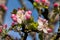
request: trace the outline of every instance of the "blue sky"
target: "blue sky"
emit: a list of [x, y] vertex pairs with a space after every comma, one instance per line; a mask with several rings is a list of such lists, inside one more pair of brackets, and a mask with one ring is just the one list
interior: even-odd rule
[[[6, 13], [5, 18], [4, 24], [8, 24], [8, 29], [10, 27], [12, 20], [10, 16], [11, 16], [11, 13], [13, 9], [17, 9], [22, 7], [18, 0], [8, 0], [7, 5], [8, 9]], [[36, 21], [38, 17], [37, 10], [35, 9], [33, 10], [32, 11], [32, 16], [34, 17], [34, 21]], [[28, 0], [24, 0], [25, 3], [27, 8], [32, 9], [33, 9], [33, 6]], [[9, 34], [15, 37], [21, 38], [17, 32], [13, 32], [12, 30]], [[31, 40], [31, 36], [29, 36], [28, 35], [27, 40]], [[57, 29], [55, 29], [59, 27], [55, 27], [54, 31], [55, 30], [56, 33], [57, 31]], [[37, 36], [36, 35], [37, 39], [38, 40], [38, 34], [36, 34]], [[58, 26], [58, 23], [55, 25]]]

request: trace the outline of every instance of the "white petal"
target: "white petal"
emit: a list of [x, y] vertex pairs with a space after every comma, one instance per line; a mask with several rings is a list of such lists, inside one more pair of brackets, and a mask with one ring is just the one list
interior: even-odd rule
[[43, 31], [44, 33], [48, 33], [46, 29], [44, 27]]
[[17, 21], [20, 25], [22, 22], [22, 20], [21, 19], [17, 19]]

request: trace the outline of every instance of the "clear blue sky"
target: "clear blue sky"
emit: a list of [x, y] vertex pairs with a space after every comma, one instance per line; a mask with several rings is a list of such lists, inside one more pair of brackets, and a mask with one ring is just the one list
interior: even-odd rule
[[[8, 24], [8, 29], [10, 27], [12, 20], [10, 17], [11, 15], [12, 10], [15, 8], [16, 9], [20, 7], [21, 8], [22, 7], [18, 0], [8, 0], [7, 5], [8, 9], [6, 13], [5, 18], [4, 24]], [[35, 22], [37, 20], [38, 16], [36, 9], [35, 9], [31, 12], [34, 12], [32, 14], [34, 18]], [[24, 0], [25, 3], [27, 7], [28, 8], [32, 9], [33, 7], [31, 3], [27, 0]], [[13, 38], [18, 37], [16, 38], [21, 38], [17, 32], [13, 32], [13, 31], [9, 33], [11, 35], [15, 37]], [[31, 40], [31, 36], [29, 36], [28, 35], [27, 40]], [[56, 33], [57, 31], [57, 29], [56, 28], [59, 28], [57, 27], [55, 27], [55, 31]], [[38, 34], [36, 34], [37, 36], [36, 35], [37, 39], [38, 40]], [[57, 24], [56, 26], [58, 26]]]

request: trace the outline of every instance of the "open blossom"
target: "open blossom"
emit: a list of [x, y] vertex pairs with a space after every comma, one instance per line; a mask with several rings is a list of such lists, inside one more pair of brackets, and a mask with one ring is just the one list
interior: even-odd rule
[[20, 25], [24, 19], [24, 15], [22, 11], [20, 10], [18, 10], [16, 16], [17, 14], [17, 21]]
[[[45, 23], [44, 23], [46, 20], [42, 18], [40, 16], [38, 20], [38, 24], [39, 24], [38, 29], [39, 31], [43, 31], [44, 33], [48, 33], [48, 31], [47, 31], [47, 27], [44, 25]], [[47, 22], [46, 23], [47, 23]]]

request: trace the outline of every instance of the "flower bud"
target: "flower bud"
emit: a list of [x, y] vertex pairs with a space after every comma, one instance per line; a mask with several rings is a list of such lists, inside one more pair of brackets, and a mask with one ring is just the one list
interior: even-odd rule
[[48, 33], [51, 33], [53, 31], [51, 30], [53, 29], [49, 28], [47, 29]]
[[2, 31], [2, 29], [0, 29], [0, 34]]
[[31, 16], [32, 13], [29, 9], [28, 14], [30, 14]]
[[54, 3], [54, 5], [53, 3], [54, 7], [58, 7], [58, 3]]
[[35, 2], [39, 3], [41, 1], [39, 0], [35, 0]]

